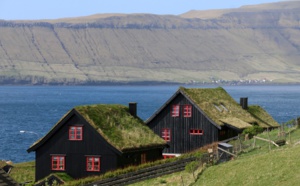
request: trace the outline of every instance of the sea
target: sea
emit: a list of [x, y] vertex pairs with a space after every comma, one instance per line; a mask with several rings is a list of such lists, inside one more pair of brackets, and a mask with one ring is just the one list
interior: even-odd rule
[[[178, 89], [179, 85], [160, 85], [158, 86], [0, 86], [0, 160], [12, 161], [13, 163], [17, 163], [34, 160], [35, 156], [35, 152], [27, 153], [27, 149], [36, 141], [42, 137], [70, 110], [74, 107], [79, 105], [102, 104], [118, 104], [127, 105], [131, 102], [137, 102], [137, 113], [139, 117], [145, 120], [153, 115]], [[248, 105], [261, 105], [275, 120], [281, 124], [290, 120], [295, 119], [300, 116], [300, 85], [249, 85], [245, 86], [221, 86], [238, 102], [241, 97], [248, 97]], [[203, 86], [189, 85], [183, 87], [192, 88], [214, 88], [218, 86]]]

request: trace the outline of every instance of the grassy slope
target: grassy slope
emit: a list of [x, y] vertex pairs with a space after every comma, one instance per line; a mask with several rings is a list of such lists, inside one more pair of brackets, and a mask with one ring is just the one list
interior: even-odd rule
[[[248, 152], [240, 155], [236, 160], [210, 167], [204, 170], [200, 175], [197, 182], [193, 184], [192, 175], [184, 171], [177, 173], [133, 184], [134, 186], [167, 185], [181, 185], [181, 176], [183, 176], [184, 180], [190, 177], [189, 183], [185, 182], [185, 184], [200, 185], [251, 185], [255, 186], [260, 185], [297, 185], [299, 178], [300, 178], [298, 165], [300, 164], [300, 160], [298, 156], [300, 152], [300, 145], [286, 145], [279, 148], [272, 145], [270, 152], [268, 143], [256, 140], [256, 146], [259, 147], [252, 150], [251, 147]], [[294, 144], [300, 140], [300, 130], [298, 129], [291, 133], [291, 136], [287, 135], [287, 140], [288, 144]], [[274, 130], [269, 133], [271, 141], [278, 139], [278, 130]], [[259, 136], [268, 139], [268, 133], [266, 132], [259, 135]], [[247, 142], [249, 144], [253, 144], [253, 139]], [[168, 183], [161, 183], [162, 180], [166, 181]], [[289, 129], [285, 130], [289, 132]]]
[[[191, 80], [211, 82], [210, 77], [227, 80], [250, 79], [271, 79], [281, 82], [300, 82], [299, 56], [300, 40], [300, 34], [298, 30], [299, 11], [291, 11], [292, 16], [287, 16], [285, 12], [276, 11], [272, 14], [262, 13], [249, 18], [249, 14], [232, 14], [221, 19], [214, 19], [205, 21], [193, 20], [186, 21], [180, 17], [157, 17], [149, 15], [122, 16], [118, 18], [97, 19], [108, 25], [113, 24], [112, 28], [99, 28], [89, 27], [67, 28], [68, 23], [75, 21], [61, 20], [63, 26], [54, 28], [50, 26], [0, 26], [0, 72], [4, 77], [37, 83], [82, 83], [88, 81], [144, 81], [187, 82]], [[122, 28], [128, 23], [139, 25], [164, 25], [160, 28]], [[185, 25], [200, 25], [199, 28], [191, 28]], [[265, 25], [273, 29], [265, 29]], [[85, 20], [78, 18], [79, 22]], [[116, 28], [119, 24], [121, 28]]]
[[10, 175], [13, 179], [19, 183], [29, 182], [33, 182], [35, 179], [35, 162], [26, 162], [22, 163], [19, 163], [14, 165], [14, 167], [11, 172]]
[[[176, 186], [189, 185], [193, 183], [195, 179], [194, 178], [192, 173], [188, 173], [187, 171], [183, 171], [179, 172], [169, 175], [162, 176], [155, 179], [150, 179], [143, 182], [135, 183], [136, 184], [131, 184], [131, 186], [152, 186], [156, 185], [169, 186]], [[195, 175], [201, 171], [200, 167], [199, 169], [195, 171]]]
[[[272, 145], [270, 152], [268, 143], [262, 141], [256, 140], [256, 145], [260, 148], [251, 150], [247, 153], [243, 154], [236, 160], [221, 164], [217, 166], [213, 166], [208, 168], [203, 172], [198, 180], [194, 185], [256, 185], [296, 185], [300, 177], [300, 173], [298, 165], [300, 164], [300, 159], [298, 158], [300, 151], [300, 145], [288, 145], [278, 148]], [[289, 144], [294, 144], [300, 140], [300, 131], [299, 129], [291, 133], [291, 138], [288, 134], [286, 139]], [[279, 133], [275, 130], [269, 133], [271, 141], [278, 139], [277, 134]], [[268, 139], [268, 134], [265, 132], [258, 136]], [[251, 140], [247, 143], [252, 144], [253, 140]]]
[[296, 185], [299, 183], [300, 175], [299, 167], [300, 161], [299, 156], [300, 150], [300, 146], [297, 146], [293, 148], [282, 148], [266, 153], [250, 156], [216, 166], [209, 167], [208, 169], [204, 171], [200, 178], [195, 185], [263, 185]]

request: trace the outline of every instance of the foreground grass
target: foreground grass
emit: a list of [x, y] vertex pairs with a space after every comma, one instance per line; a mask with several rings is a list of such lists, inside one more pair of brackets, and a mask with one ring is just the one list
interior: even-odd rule
[[11, 172], [10, 175], [13, 179], [19, 183], [22, 183], [29, 182], [33, 183], [35, 179], [35, 162], [33, 161], [31, 162], [26, 162], [22, 163], [14, 164]]
[[[191, 173], [190, 178], [187, 176], [183, 176], [184, 180], [190, 180], [183, 185], [186, 185], [230, 185], [294, 185], [298, 185], [298, 181], [300, 177], [300, 171], [298, 166], [300, 163], [300, 158], [298, 158], [298, 154], [300, 154], [300, 144], [295, 146], [300, 140], [300, 129], [291, 131], [290, 136], [288, 132], [286, 136], [287, 145], [278, 147], [271, 145], [269, 149], [269, 144], [264, 141], [256, 140], [256, 147], [253, 149], [253, 139], [243, 142], [243, 144], [250, 147], [244, 150], [246, 151], [239, 155], [237, 159], [224, 163], [206, 168], [203, 172], [199, 171], [199, 175], [196, 183], [195, 184]], [[182, 175], [188, 175], [190, 174], [184, 171], [183, 172], [172, 174], [133, 184], [133, 186], [168, 185], [182, 185], [181, 178]], [[260, 134], [257, 136], [275, 141], [281, 138], [278, 135], [278, 130], [273, 130], [268, 133], [266, 132]], [[288, 128], [284, 131], [289, 132], [292, 130]], [[238, 143], [236, 140], [233, 144]]]
[[[132, 186], [154, 186], [152, 185], [161, 186], [176, 186], [189, 185], [195, 182], [195, 177], [194, 179], [193, 174], [186, 171], [183, 171], [175, 173], [168, 175], [162, 176], [157, 178], [146, 180], [145, 181], [129, 185]], [[199, 174], [202, 170], [202, 168], [200, 167], [195, 171], [195, 175]]]
[[[246, 142], [251, 147], [246, 152], [241, 154], [237, 159], [215, 166], [208, 167], [199, 177], [198, 181], [193, 185], [247, 185], [251, 186], [268, 185], [297, 185], [300, 178], [300, 172], [299, 167], [300, 161], [299, 157], [300, 151], [300, 144], [298, 145], [300, 138], [300, 129], [286, 129], [287, 134], [286, 139], [287, 145], [281, 147], [277, 147], [273, 145], [269, 146], [269, 143], [260, 140], [256, 140], [256, 147], [252, 149], [254, 140], [253, 139]], [[278, 135], [278, 130], [274, 130], [267, 133], [266, 131], [258, 136], [260, 137], [274, 141], [281, 138]]]
[[288, 148], [280, 148], [276, 150], [271, 151], [268, 153], [258, 154], [237, 159], [217, 166], [213, 166], [208, 168], [203, 172], [198, 180], [194, 185], [256, 185], [254, 186], [263, 185], [261, 186], [270, 185], [295, 185], [299, 184], [300, 174], [299, 166], [300, 162], [299, 156], [300, 150], [300, 145]]

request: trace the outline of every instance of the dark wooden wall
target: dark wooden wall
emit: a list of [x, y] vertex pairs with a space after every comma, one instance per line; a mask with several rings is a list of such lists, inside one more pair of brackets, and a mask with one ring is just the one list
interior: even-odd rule
[[[65, 163], [65, 172], [73, 178], [79, 178], [94, 175], [99, 175], [111, 170], [132, 165], [136, 165], [141, 163], [141, 154], [146, 152], [147, 161], [153, 161], [158, 159], [162, 159], [162, 149], [157, 148], [150, 150], [145, 149], [145, 150], [122, 154], [109, 144], [104, 139], [94, 128], [83, 120], [79, 119], [82, 118], [76, 114], [71, 112], [71, 116], [51, 138], [36, 150], [36, 181], [45, 177], [54, 172], [61, 172], [51, 170], [51, 155], [56, 154], [65, 155], [66, 162]], [[90, 172], [86, 171], [86, 155], [91, 155], [100, 156], [101, 170], [100, 172]], [[68, 138], [68, 131], [70, 125], [79, 125], [83, 126], [83, 141], [70, 141]]]
[[[216, 141], [218, 141], [218, 128], [211, 123], [195, 106], [191, 104], [189, 100], [185, 98], [182, 94], [178, 94], [157, 116], [148, 123], [148, 126], [157, 134], [161, 137], [163, 128], [171, 128], [171, 140], [172, 141], [168, 142], [169, 148], [164, 149], [163, 153], [186, 153]], [[192, 105], [192, 117], [185, 118], [183, 115], [183, 105], [190, 104]], [[180, 106], [180, 117], [172, 117], [171, 114], [172, 105], [179, 104]], [[190, 129], [199, 129], [203, 130], [203, 135], [190, 135]]]
[[138, 151], [125, 153], [118, 159], [118, 167], [123, 168], [133, 165], [137, 165], [141, 164], [141, 156], [142, 154], [146, 154], [146, 161], [148, 162], [152, 162], [161, 159], [163, 159], [162, 152], [163, 148], [154, 148], [156, 149]]
[[[90, 172], [86, 171], [86, 155], [101, 155], [101, 173], [113, 169], [117, 168], [117, 163], [118, 155], [112, 149], [108, 143], [88, 124], [80, 120], [78, 116], [74, 114], [49, 140], [36, 150], [36, 181], [48, 175], [53, 172], [60, 172], [58, 171], [51, 171], [51, 154], [59, 154], [66, 155], [65, 172], [74, 178], [89, 176], [95, 174], [99, 174], [99, 172]], [[68, 134], [69, 126], [78, 124], [83, 126], [83, 141], [70, 141], [68, 138]]]

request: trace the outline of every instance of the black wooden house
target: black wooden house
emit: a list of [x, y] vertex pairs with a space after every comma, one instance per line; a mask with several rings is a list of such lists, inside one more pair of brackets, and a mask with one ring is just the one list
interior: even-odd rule
[[233, 137], [242, 132], [246, 128], [250, 127], [253, 125], [259, 125], [266, 128], [278, 127], [279, 125], [276, 121], [259, 106], [248, 107], [247, 98], [241, 99], [241, 104], [239, 104], [222, 88], [191, 88], [189, 89], [180, 87], [178, 91], [160, 108], [145, 122], [156, 134], [161, 136], [168, 144], [169, 147], [164, 149], [163, 154], [165, 158], [177, 156], [183, 153], [189, 152], [196, 149], [212, 143]]
[[59, 172], [63, 172], [74, 178], [78, 178], [102, 174], [110, 170], [121, 168], [131, 165], [137, 165], [149, 161], [154, 161], [162, 158], [162, 151], [167, 143], [151, 131], [141, 119], [136, 116], [136, 104], [132, 103], [127, 107], [120, 105], [97, 105], [79, 106], [72, 109], [42, 138], [35, 143], [27, 150], [28, 152], [35, 151], [36, 155], [36, 181], [41, 179], [52, 173]]

